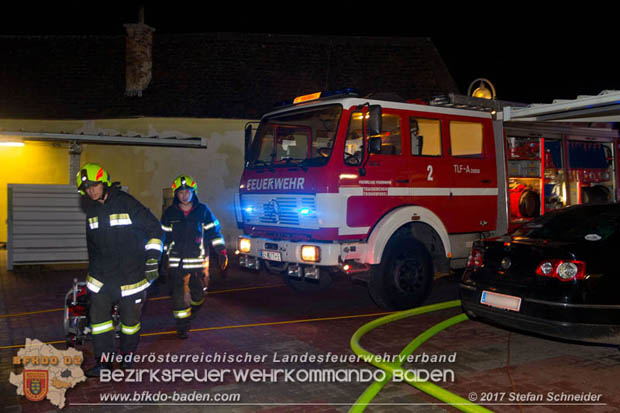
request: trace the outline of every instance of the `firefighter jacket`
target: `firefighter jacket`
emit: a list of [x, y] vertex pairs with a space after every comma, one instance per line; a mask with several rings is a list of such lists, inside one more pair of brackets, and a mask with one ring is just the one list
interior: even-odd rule
[[225, 242], [220, 230], [220, 224], [206, 205], [199, 202], [194, 193], [192, 202], [194, 206], [187, 215], [180, 209], [178, 200], [175, 198], [173, 205], [166, 209], [162, 217], [161, 226], [165, 233], [164, 250], [168, 256], [169, 268], [174, 269], [180, 269], [196, 271], [208, 266], [209, 246], [219, 251], [225, 249]]
[[87, 243], [89, 259], [89, 274], [87, 278], [87, 287], [93, 292], [107, 291], [116, 295], [120, 287], [121, 297], [128, 296], [146, 289], [157, 276], [158, 262], [163, 249], [163, 234], [160, 224], [152, 212], [126, 192], [121, 191], [116, 184], [107, 189], [107, 197], [103, 204], [89, 199], [85, 196], [87, 221]]

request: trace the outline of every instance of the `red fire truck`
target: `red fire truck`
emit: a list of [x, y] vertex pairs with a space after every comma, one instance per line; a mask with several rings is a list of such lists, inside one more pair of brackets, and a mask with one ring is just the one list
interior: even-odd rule
[[237, 221], [244, 234], [238, 240], [239, 263], [242, 267], [282, 273], [288, 285], [299, 290], [323, 289], [337, 272], [366, 281], [372, 297], [379, 306], [389, 309], [402, 309], [420, 305], [429, 294], [435, 273], [444, 273], [464, 265], [473, 241], [482, 237], [503, 233], [548, 210], [584, 202], [617, 200], [617, 173], [614, 160], [617, 156], [617, 130], [572, 125], [503, 121], [500, 102], [454, 95], [424, 103], [360, 98], [349, 90], [330, 94], [319, 93], [302, 97], [265, 115], [254, 133], [250, 124], [246, 130], [246, 162], [235, 202]]

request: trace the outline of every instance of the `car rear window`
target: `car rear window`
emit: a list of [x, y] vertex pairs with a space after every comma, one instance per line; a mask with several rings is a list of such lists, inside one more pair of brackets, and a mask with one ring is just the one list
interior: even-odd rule
[[593, 242], [605, 240], [620, 233], [620, 204], [608, 205], [569, 208], [550, 212], [518, 228], [512, 235], [538, 239], [545, 239], [563, 241], [589, 241]]

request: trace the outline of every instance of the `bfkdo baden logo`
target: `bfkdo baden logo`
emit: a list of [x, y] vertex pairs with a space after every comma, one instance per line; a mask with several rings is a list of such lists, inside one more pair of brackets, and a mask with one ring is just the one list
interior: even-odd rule
[[29, 400], [34, 401], [40, 401], [44, 399], [48, 393], [49, 379], [49, 372], [46, 370], [23, 370], [23, 389], [25, 397]]
[[10, 383], [16, 386], [16, 394], [25, 396], [29, 401], [38, 402], [47, 399], [54, 405], [61, 409], [65, 406], [65, 394], [68, 389], [73, 388], [77, 383], [87, 380], [81, 368], [83, 357], [81, 352], [73, 348], [65, 350], [59, 350], [52, 346], [35, 339], [26, 339], [25, 345], [13, 359], [13, 365], [18, 369], [23, 366], [22, 372], [18, 374], [11, 372], [9, 378]]

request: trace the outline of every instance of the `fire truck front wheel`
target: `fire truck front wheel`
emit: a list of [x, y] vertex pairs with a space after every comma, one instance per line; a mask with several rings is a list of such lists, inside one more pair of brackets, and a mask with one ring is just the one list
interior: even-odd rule
[[368, 287], [372, 299], [381, 308], [389, 310], [402, 310], [418, 306], [423, 303], [430, 293], [433, 279], [433, 265], [430, 255], [422, 243], [412, 238], [398, 236], [393, 238], [387, 243], [380, 265], [372, 265], [370, 281]]

